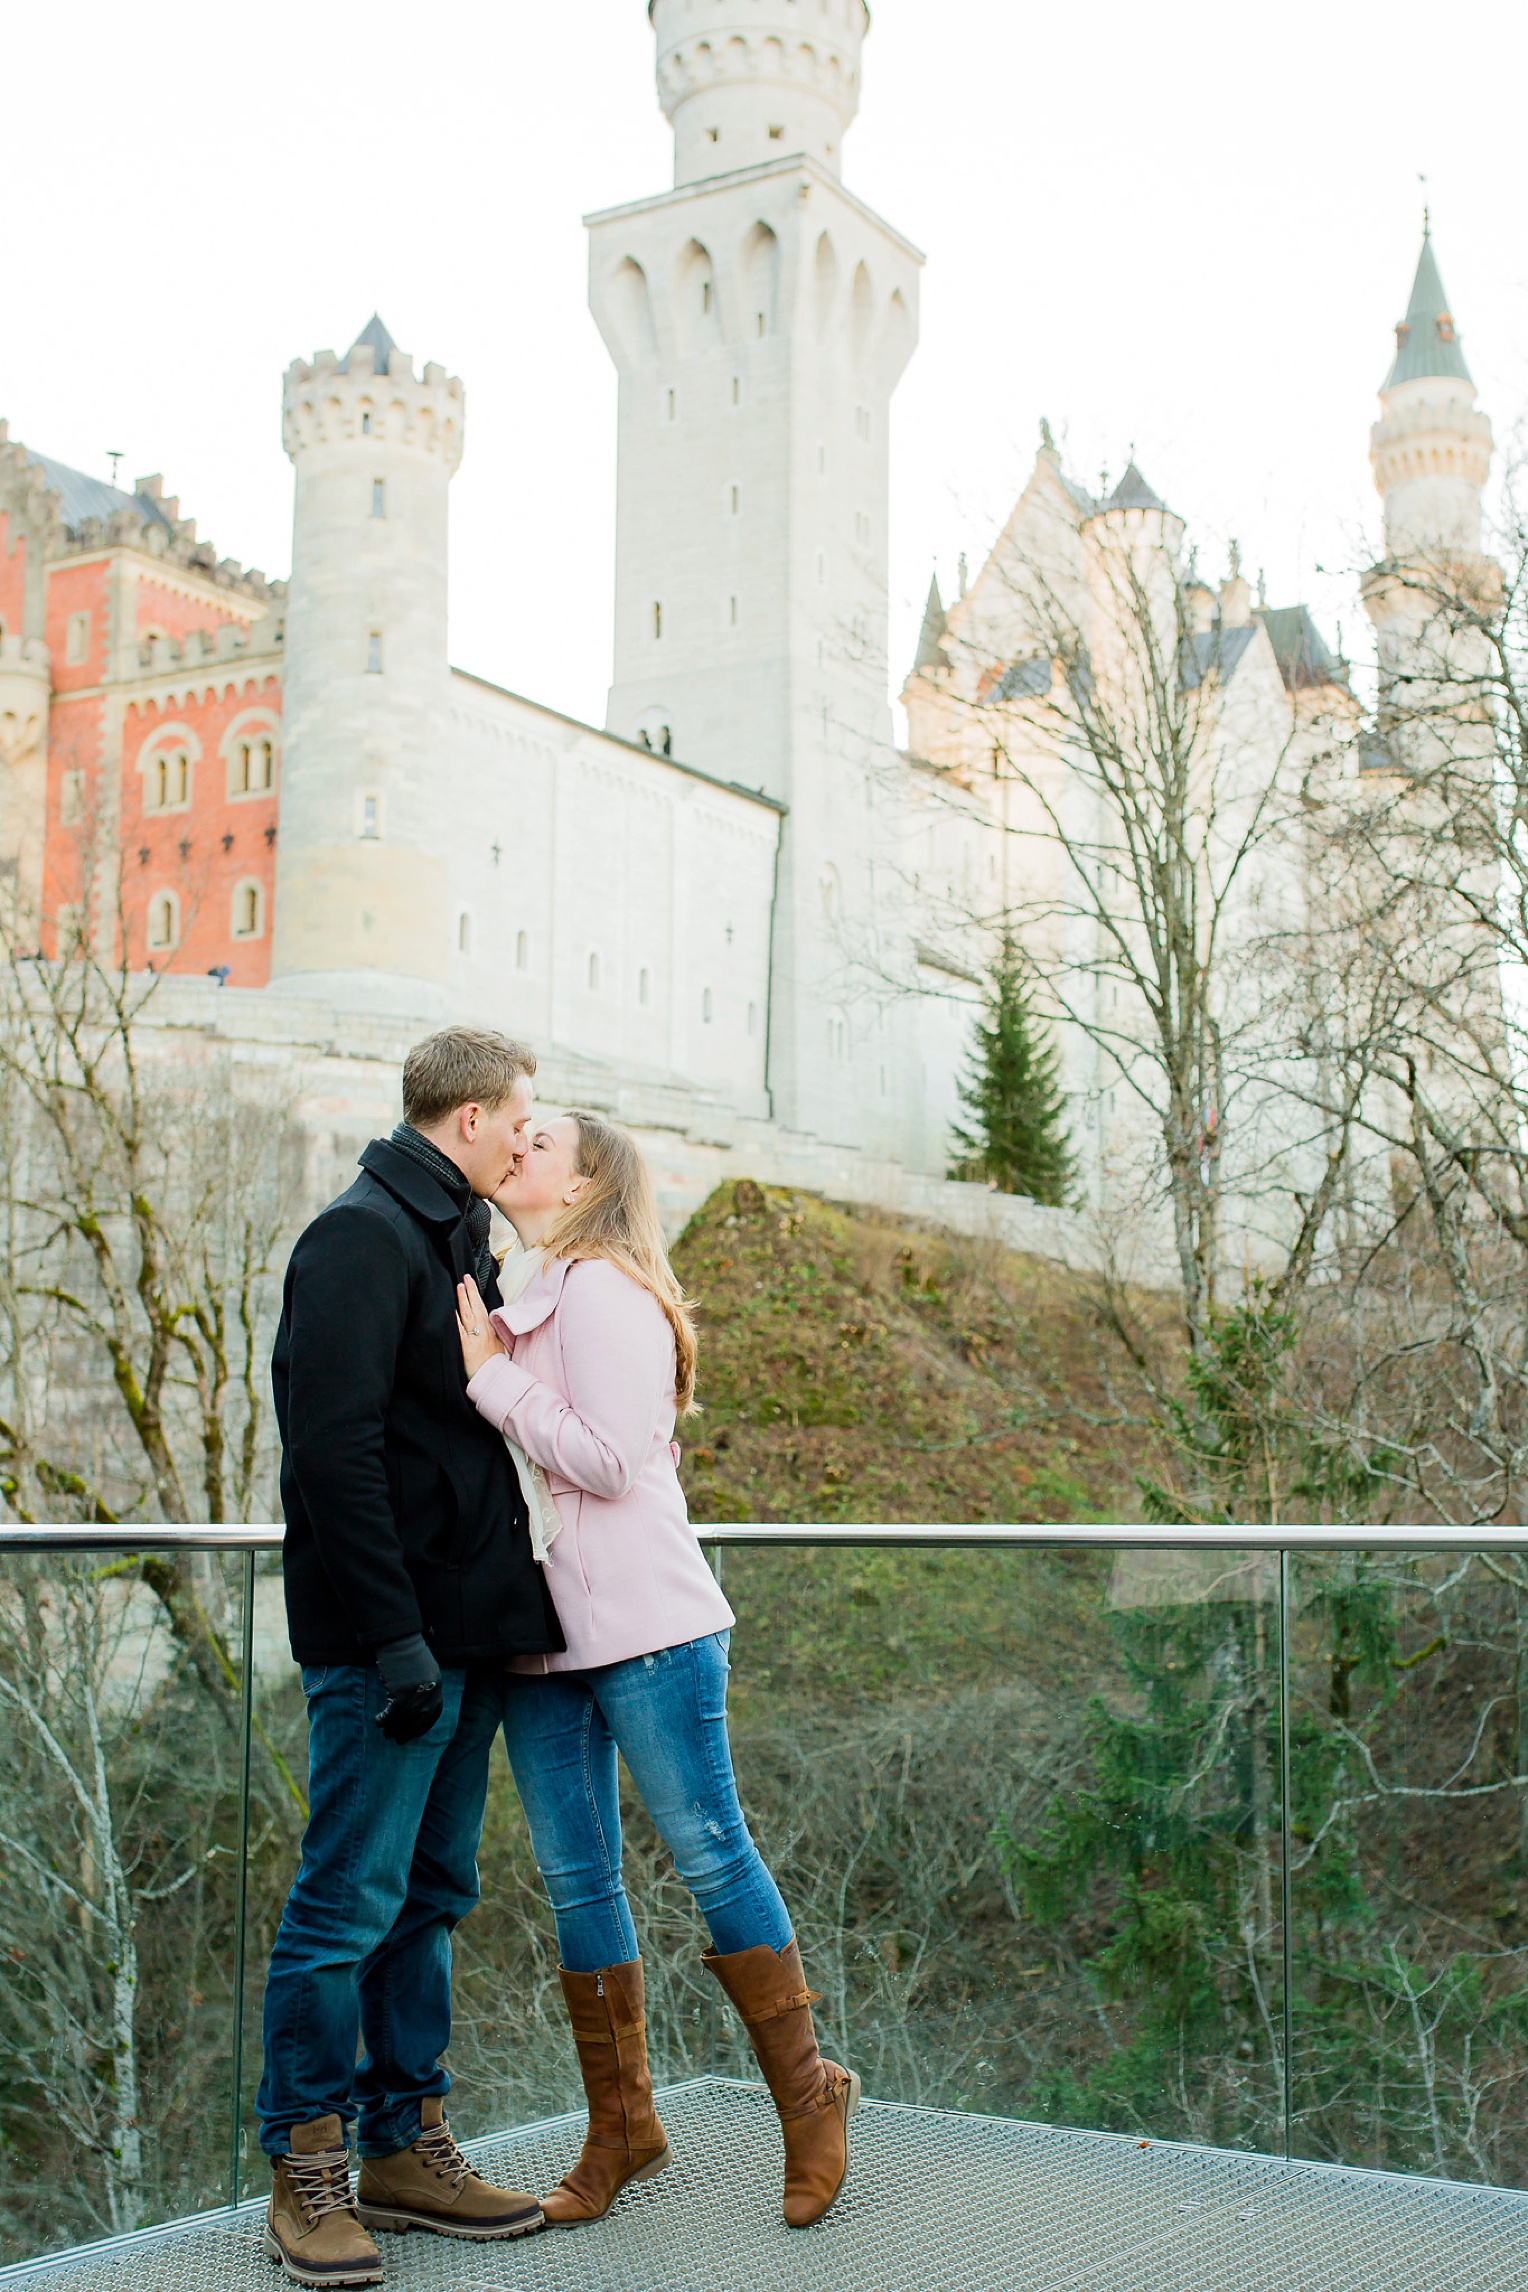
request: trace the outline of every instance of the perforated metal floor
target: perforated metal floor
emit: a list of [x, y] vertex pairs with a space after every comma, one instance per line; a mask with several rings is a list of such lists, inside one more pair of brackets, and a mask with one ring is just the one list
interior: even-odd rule
[[[856, 2117], [851, 2178], [833, 2214], [814, 2230], [791, 2233], [779, 2220], [778, 2134], [767, 2096], [756, 2088], [707, 2079], [659, 2097], [677, 2161], [661, 2178], [628, 2191], [605, 2223], [492, 2248], [415, 2235], [382, 2241], [391, 2292], [806, 2292], [1528, 2292], [1528, 2196], [1342, 2171], [874, 2103]], [[0, 2284], [27, 2282], [54, 2292], [275, 2292], [280, 2279], [259, 2252], [257, 2207], [43, 2268], [0, 2272]], [[509, 2183], [537, 2191], [553, 2183], [574, 2157], [581, 2120], [567, 2118], [473, 2145], [480, 2163]]]

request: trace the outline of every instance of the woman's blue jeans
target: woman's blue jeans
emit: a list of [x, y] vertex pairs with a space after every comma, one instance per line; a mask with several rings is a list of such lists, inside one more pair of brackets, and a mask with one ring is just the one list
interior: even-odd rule
[[739, 1802], [726, 1727], [729, 1634], [721, 1633], [620, 1663], [583, 1672], [507, 1676], [504, 1689], [504, 1734], [536, 1857], [554, 1911], [562, 1965], [569, 1972], [591, 1972], [638, 1957], [638, 1941], [622, 1879], [617, 1754], [624, 1758], [634, 1785], [707, 1921], [715, 1947], [723, 1956], [761, 1944], [780, 1950], [793, 1931], [783, 1900], [749, 1833]]

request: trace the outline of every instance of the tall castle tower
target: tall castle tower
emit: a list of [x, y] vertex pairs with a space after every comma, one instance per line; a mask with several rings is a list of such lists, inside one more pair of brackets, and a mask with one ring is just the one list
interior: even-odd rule
[[[1475, 389], [1449, 305], [1425, 218], [1423, 241], [1406, 315], [1396, 326], [1396, 353], [1380, 394], [1382, 414], [1371, 430], [1370, 464], [1384, 505], [1385, 559], [1365, 578], [1364, 602], [1376, 629], [1382, 722], [1392, 716], [1387, 738], [1399, 761], [1420, 766], [1434, 744], [1427, 732], [1428, 694], [1480, 665], [1432, 593], [1493, 588], [1500, 574], [1482, 551], [1482, 497], [1492, 454], [1492, 425], [1475, 406]], [[1386, 689], [1406, 696], [1398, 710], [1386, 711]], [[1462, 752], [1457, 730], [1449, 742], [1455, 758]]]
[[296, 467], [293, 560], [287, 616], [282, 784], [272, 959], [273, 984], [336, 999], [427, 1011], [442, 1007], [449, 955], [449, 803], [439, 781], [447, 700], [447, 493], [463, 449], [462, 384], [431, 363], [420, 378], [375, 317], [342, 361], [329, 350], [291, 366], [284, 381], [283, 442]]
[[1406, 317], [1396, 327], [1396, 354], [1380, 393], [1383, 414], [1371, 431], [1371, 463], [1384, 506], [1387, 557], [1399, 560], [1443, 554], [1456, 557], [1481, 553], [1481, 498], [1493, 450], [1489, 418], [1475, 409], [1475, 391], [1432, 248], [1430, 225], [1426, 227]]
[[784, 1122], [838, 1138], [865, 1137], [873, 1020], [855, 998], [848, 950], [874, 927], [879, 766], [891, 761], [887, 674], [889, 415], [892, 392], [916, 344], [920, 255], [841, 184], [842, 143], [858, 108], [866, 0], [651, 0], [660, 101], [675, 131], [675, 189], [591, 218], [591, 307], [620, 374], [615, 661], [609, 728], [775, 796], [788, 805], [776, 919], [769, 1064], [776, 1113]]

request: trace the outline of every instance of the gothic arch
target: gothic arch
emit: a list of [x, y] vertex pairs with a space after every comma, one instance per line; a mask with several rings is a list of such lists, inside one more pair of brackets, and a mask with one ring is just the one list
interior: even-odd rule
[[680, 252], [675, 271], [675, 302], [678, 318], [677, 332], [682, 352], [693, 352], [721, 340], [715, 267], [709, 250], [693, 237]]
[[744, 243], [742, 269], [744, 289], [744, 330], [749, 338], [775, 334], [777, 325], [777, 303], [780, 267], [780, 247], [776, 234], [768, 224], [760, 220], [753, 226]]
[[816, 327], [819, 335], [825, 335], [831, 324], [839, 290], [839, 262], [831, 236], [826, 230], [818, 238], [814, 266], [814, 303]]
[[850, 299], [850, 327], [852, 348], [856, 359], [863, 359], [868, 349], [875, 321], [875, 295], [868, 267], [862, 259], [855, 270]]
[[632, 256], [626, 256], [611, 274], [608, 293], [608, 305], [612, 322], [620, 340], [623, 357], [632, 366], [657, 362], [659, 352], [650, 291], [646, 272]]

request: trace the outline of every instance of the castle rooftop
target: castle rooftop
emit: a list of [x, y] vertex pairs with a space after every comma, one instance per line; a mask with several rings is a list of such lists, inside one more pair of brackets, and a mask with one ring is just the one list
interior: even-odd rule
[[27, 462], [41, 470], [49, 490], [59, 497], [61, 519], [71, 538], [76, 538], [87, 521], [94, 519], [104, 522], [119, 511], [133, 511], [143, 524], [160, 524], [169, 535], [174, 533], [174, 523], [157, 497], [146, 489], [130, 492], [90, 476], [49, 457], [24, 448]]
[[1387, 391], [1405, 382], [1428, 377], [1445, 376], [1473, 383], [1453, 321], [1430, 236], [1430, 226], [1424, 224], [1424, 237], [1405, 318], [1396, 327], [1396, 356], [1381, 390]]

